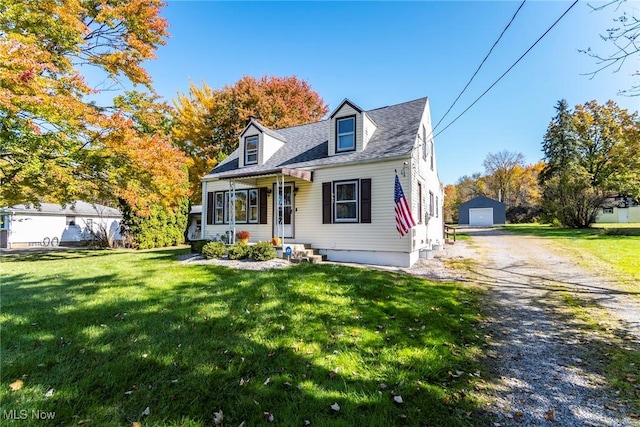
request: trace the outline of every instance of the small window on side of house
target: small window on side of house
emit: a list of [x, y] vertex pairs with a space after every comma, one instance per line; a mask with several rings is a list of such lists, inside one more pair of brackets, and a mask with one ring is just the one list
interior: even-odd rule
[[419, 181], [418, 184], [418, 213], [419, 223], [422, 223], [424, 219], [423, 210], [423, 196], [422, 185]]
[[422, 158], [426, 160], [428, 153], [426, 134], [426, 128], [423, 124], [422, 127]]
[[259, 138], [256, 134], [255, 136], [249, 136], [245, 138], [245, 165], [250, 165], [258, 163], [258, 148]]
[[609, 208], [603, 208], [603, 214], [613, 214], [613, 208], [611, 207], [607, 207]]
[[76, 226], [76, 220], [75, 216], [66, 216], [66, 225], [70, 227], [72, 226]]
[[434, 213], [434, 204], [435, 206], [434, 200], [434, 196], [433, 192], [429, 191], [429, 214], [431, 217], [435, 216]]

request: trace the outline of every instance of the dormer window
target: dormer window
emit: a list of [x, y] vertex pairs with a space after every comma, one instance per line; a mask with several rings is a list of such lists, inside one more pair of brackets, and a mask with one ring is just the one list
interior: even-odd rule
[[355, 115], [350, 117], [337, 119], [336, 122], [336, 152], [354, 151], [356, 147], [355, 138]]
[[256, 134], [256, 136], [249, 136], [245, 138], [245, 160], [244, 164], [247, 165], [258, 164], [258, 144], [259, 138]]

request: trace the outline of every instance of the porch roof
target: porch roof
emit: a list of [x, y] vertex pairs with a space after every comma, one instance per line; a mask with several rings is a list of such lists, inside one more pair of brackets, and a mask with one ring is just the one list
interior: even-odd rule
[[257, 178], [282, 175], [285, 175], [311, 182], [313, 177], [313, 171], [293, 168], [277, 168], [275, 169], [261, 170], [247, 171], [237, 170], [226, 173], [221, 173], [215, 177], [221, 180], [229, 180], [247, 178]]

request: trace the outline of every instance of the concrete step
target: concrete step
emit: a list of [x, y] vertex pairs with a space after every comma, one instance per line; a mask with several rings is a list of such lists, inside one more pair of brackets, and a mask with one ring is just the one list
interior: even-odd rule
[[[286, 246], [290, 246], [292, 249], [292, 254], [289, 260], [293, 263], [300, 263], [307, 262], [315, 264], [320, 263], [327, 259], [326, 255], [320, 255], [317, 249], [312, 249], [310, 244], [293, 244], [289, 245], [284, 245], [286, 250]], [[282, 249], [282, 258], [287, 259], [286, 253]]]

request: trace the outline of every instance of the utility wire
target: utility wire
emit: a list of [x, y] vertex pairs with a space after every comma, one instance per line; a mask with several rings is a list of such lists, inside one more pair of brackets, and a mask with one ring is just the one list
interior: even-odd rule
[[434, 135], [434, 138], [443, 132], [454, 123], [471, 108], [485, 95], [512, 69], [543, 39], [546, 35], [546, 34], [550, 32], [567, 13], [577, 4], [579, 0], [575, 0], [571, 5], [538, 39], [515, 61], [503, 74], [470, 105], [443, 129], [441, 131]]
[[440, 119], [433, 129], [434, 132], [440, 124], [449, 113], [466, 90], [472, 82], [496, 46], [512, 23], [521, 9], [527, 0], [523, 0], [509, 22], [503, 30], [498, 38], [494, 43], [482, 61], [460, 93], [458, 95], [446, 112]]

